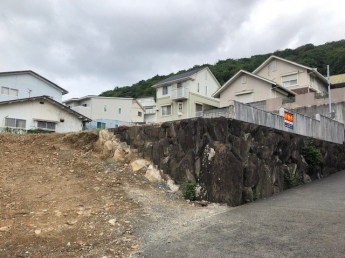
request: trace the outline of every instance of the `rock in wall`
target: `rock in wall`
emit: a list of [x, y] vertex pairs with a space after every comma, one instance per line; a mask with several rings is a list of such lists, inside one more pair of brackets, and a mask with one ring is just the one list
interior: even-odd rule
[[[170, 122], [166, 122], [160, 125], [148, 125], [116, 128], [112, 130], [118, 138], [138, 150], [139, 155], [153, 162], [161, 170], [168, 174], [179, 184], [186, 182], [197, 182], [200, 186], [200, 198], [215, 202], [224, 202], [233, 207], [257, 199], [264, 198], [297, 184], [304, 183], [314, 179], [334, 173], [345, 168], [344, 157], [345, 150], [343, 145], [336, 144], [289, 133], [245, 122], [220, 117], [209, 119], [200, 118]], [[313, 173], [308, 172], [308, 166], [302, 155], [303, 148], [311, 145], [321, 150], [324, 163]]]

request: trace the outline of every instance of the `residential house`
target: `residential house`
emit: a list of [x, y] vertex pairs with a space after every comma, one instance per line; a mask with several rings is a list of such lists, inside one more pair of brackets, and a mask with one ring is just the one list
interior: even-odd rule
[[345, 74], [340, 74], [336, 75], [330, 76], [330, 81], [332, 90], [333, 89], [337, 88], [341, 88], [345, 87]]
[[90, 95], [79, 98], [74, 98], [63, 101], [66, 106], [90, 118], [91, 118], [92, 122], [88, 123], [86, 126], [87, 129], [94, 128], [114, 128], [120, 125], [127, 125], [135, 123], [144, 123], [144, 109], [139, 102], [132, 98], [105, 97]]
[[203, 111], [220, 107], [219, 106], [219, 100], [212, 97], [213, 92], [219, 89], [220, 85], [208, 67], [204, 68], [201, 68], [172, 76], [152, 86], [156, 89], [157, 115], [157, 122], [169, 121], [189, 118], [201, 115]]
[[288, 60], [272, 55], [257, 68], [252, 73], [275, 82], [280, 85], [298, 94], [302, 94], [310, 92], [316, 92], [320, 93], [327, 92], [327, 88], [328, 84], [326, 78], [317, 71], [317, 68], [311, 68]]
[[245, 103], [256, 102], [264, 100], [271, 98], [283, 97], [291, 97], [297, 94], [273, 81], [243, 70], [241, 70], [231, 78], [220, 88], [215, 92], [212, 96], [220, 99], [220, 107], [225, 107], [229, 105], [229, 101], [234, 100]]
[[66, 94], [69, 92], [49, 80], [38, 74], [30, 70], [25, 71], [0, 72], [0, 89], [1, 87], [0, 101], [6, 101], [40, 96], [45, 95], [50, 97], [56, 101], [62, 103], [62, 95]]
[[144, 109], [144, 123], [155, 123], [156, 121], [156, 104], [155, 100], [153, 96], [151, 96], [147, 97], [137, 98], [137, 100], [141, 105]]
[[57, 132], [61, 133], [79, 131], [83, 129], [83, 124], [91, 121], [89, 118], [72, 110], [49, 96], [37, 96], [39, 97], [34, 97], [4, 101], [0, 101], [0, 118], [2, 130], [9, 128], [9, 129], [24, 132], [28, 130], [40, 130], [52, 132]]
[[311, 92], [323, 93], [327, 92], [328, 84], [326, 78], [319, 73], [316, 68], [312, 68], [275, 56], [271, 56], [256, 69], [252, 73], [242, 70], [237, 73], [224, 84], [220, 89], [215, 92], [212, 96], [220, 99], [220, 107], [228, 106], [229, 100], [234, 100], [245, 103], [252, 103], [251, 105], [257, 105], [253, 102], [258, 102], [275, 98], [290, 98], [295, 95]]

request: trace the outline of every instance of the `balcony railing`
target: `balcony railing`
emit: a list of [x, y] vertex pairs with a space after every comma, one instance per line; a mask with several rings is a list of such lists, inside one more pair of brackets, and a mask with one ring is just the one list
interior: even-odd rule
[[156, 109], [146, 109], [145, 112], [146, 116], [148, 114], [155, 114], [156, 113]]
[[195, 116], [196, 117], [202, 117], [203, 115], [203, 111], [196, 111]]
[[188, 95], [189, 91], [186, 87], [182, 87], [172, 90], [171, 97], [172, 100], [179, 100], [188, 99]]

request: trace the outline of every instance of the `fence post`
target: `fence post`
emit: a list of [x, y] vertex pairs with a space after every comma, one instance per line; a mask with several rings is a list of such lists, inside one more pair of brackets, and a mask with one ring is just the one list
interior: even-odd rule
[[229, 102], [229, 118], [234, 119], [235, 117], [235, 107], [234, 102], [235, 101], [231, 100]]

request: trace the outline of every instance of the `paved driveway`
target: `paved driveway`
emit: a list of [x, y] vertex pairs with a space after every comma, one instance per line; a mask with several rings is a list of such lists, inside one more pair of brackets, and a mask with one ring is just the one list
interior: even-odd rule
[[312, 183], [277, 194], [267, 199], [230, 209], [226, 212], [207, 219], [199, 223], [194, 223], [190, 230], [181, 235], [172, 233], [165, 238], [147, 246], [140, 257], [254, 257], [345, 257], [345, 171], [343, 171]]

